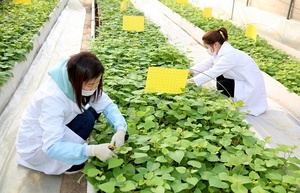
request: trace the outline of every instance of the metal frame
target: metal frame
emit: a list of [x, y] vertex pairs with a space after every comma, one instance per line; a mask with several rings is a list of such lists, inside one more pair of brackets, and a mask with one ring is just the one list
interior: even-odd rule
[[295, 6], [294, 5], [295, 0], [291, 0], [289, 7], [287, 18], [287, 19], [291, 19], [292, 17], [292, 13], [293, 9], [291, 9]]
[[[288, 10], [287, 19], [292, 19], [293, 9], [295, 5], [295, 0], [290, 0], [289, 8]], [[231, 18], [232, 20], [233, 12], [234, 8], [235, 0], [233, 0], [233, 4], [232, 9]], [[247, 0], [246, 2], [246, 6], [250, 6], [249, 3], [250, 5], [250, 0]]]

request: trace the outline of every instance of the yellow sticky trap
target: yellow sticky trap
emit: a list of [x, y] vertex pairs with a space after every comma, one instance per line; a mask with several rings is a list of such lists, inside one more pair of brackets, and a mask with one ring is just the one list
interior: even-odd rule
[[122, 12], [126, 10], [127, 8], [127, 2], [128, 1], [124, 0], [120, 3], [120, 12]]
[[177, 3], [182, 4], [187, 4], [188, 2], [188, 0], [177, 0]]
[[256, 26], [255, 26], [251, 24], [247, 24], [246, 29], [246, 36], [251, 38], [256, 41], [257, 35], [257, 30]]
[[188, 69], [175, 69], [156, 67], [149, 67], [148, 70], [145, 92], [155, 92], [166, 93], [177, 94], [182, 93], [182, 89], [186, 87], [186, 83], [188, 75]]
[[144, 16], [123, 16], [123, 30], [134, 31], [144, 31]]
[[31, 0], [13, 0], [13, 3], [24, 4], [31, 4]]
[[212, 16], [212, 8], [207, 8], [209, 7], [205, 8], [204, 9], [203, 16], [206, 18], [211, 18]]

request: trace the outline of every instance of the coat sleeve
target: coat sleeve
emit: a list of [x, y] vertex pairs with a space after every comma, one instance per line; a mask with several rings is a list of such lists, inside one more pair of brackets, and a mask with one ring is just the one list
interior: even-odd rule
[[110, 124], [114, 129], [116, 132], [119, 129], [121, 129], [125, 131], [127, 130], [127, 125], [125, 119], [119, 110], [116, 104], [112, 103], [105, 108], [104, 112], [103, 112], [105, 116]]
[[88, 145], [86, 144], [78, 144], [70, 142], [60, 141], [62, 142], [57, 142], [53, 144], [50, 148], [47, 149], [46, 154], [50, 157], [57, 160], [67, 163], [71, 165], [78, 165], [84, 162], [88, 159], [87, 152], [86, 154]]
[[116, 131], [119, 129], [121, 129], [125, 131], [127, 130], [127, 124], [124, 117], [123, 116], [119, 110], [117, 106], [109, 97], [105, 92], [102, 92], [102, 96], [97, 101], [93, 102], [91, 106], [95, 109], [97, 113], [103, 113], [110, 124], [114, 129]]
[[199, 74], [192, 78], [197, 86], [199, 86], [221, 75], [233, 68], [235, 63], [235, 58], [230, 55], [221, 55], [217, 60], [217, 61], [212, 67], [205, 71]]
[[207, 70], [213, 66], [213, 57], [211, 57], [205, 60], [200, 63], [196, 64], [189, 69], [192, 70], [194, 75], [200, 74], [199, 73]]

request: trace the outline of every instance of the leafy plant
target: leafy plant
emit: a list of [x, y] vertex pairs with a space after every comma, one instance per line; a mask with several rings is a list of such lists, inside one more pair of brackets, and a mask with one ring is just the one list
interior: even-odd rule
[[[106, 164], [93, 157], [83, 170], [84, 175], [97, 192], [138, 192], [142, 193], [153, 192], [236, 192], [241, 193], [250, 191], [254, 193], [265, 192], [299, 192], [300, 175], [299, 166], [300, 160], [292, 155], [294, 148], [282, 144], [277, 149], [265, 148], [268, 140], [260, 140], [255, 137], [253, 132], [249, 131], [250, 125], [244, 121], [244, 114], [234, 109], [240, 106], [239, 102], [234, 104], [214, 89], [200, 88], [188, 85], [183, 94], [175, 95], [159, 93], [145, 93], [144, 90], [147, 71], [148, 66], [158, 66], [178, 68], [188, 68], [190, 61], [174, 47], [167, 43], [167, 39], [159, 32], [159, 28], [146, 19], [145, 32], [134, 32], [122, 31], [121, 27], [123, 14], [142, 15], [130, 5], [125, 13], [119, 13], [118, 0], [102, 0], [97, 2], [101, 10], [101, 25], [97, 30], [98, 37], [92, 42], [91, 51], [97, 54], [106, 68], [104, 80], [105, 91], [116, 102], [127, 121], [129, 137], [124, 146], [114, 150], [118, 153], [118, 158], [111, 158]], [[106, 119], [102, 115], [95, 126], [92, 144], [105, 143], [110, 142], [113, 131]], [[280, 152], [284, 156], [277, 156]]]
[[21, 62], [26, 60], [26, 54], [30, 52], [33, 48], [33, 40], [35, 35], [39, 35], [39, 30], [50, 17], [50, 14], [53, 10], [58, 4], [59, 0], [38, 0], [32, 0], [30, 5], [24, 4], [13, 4], [12, 1], [5, 1], [0, 4], [0, 21], [1, 19], [0, 28], [1, 39], [0, 44], [0, 88], [14, 75], [10, 72], [14, 67], [16, 62]]
[[203, 15], [203, 11], [196, 7], [191, 4], [179, 4], [174, 0], [159, 0], [164, 4], [187, 20], [195, 25], [205, 31], [217, 29], [223, 26], [228, 30], [229, 36], [229, 42], [236, 48], [244, 51], [250, 55], [258, 64], [261, 70], [265, 72], [281, 83], [292, 92], [300, 95], [300, 89], [299, 85], [300, 81], [300, 76], [299, 70], [300, 60], [275, 48], [271, 45], [264, 39], [258, 36], [257, 41], [253, 41], [253, 40], [245, 36], [245, 28], [240, 26], [235, 25], [228, 20], [224, 20], [217, 18], [205, 18]]

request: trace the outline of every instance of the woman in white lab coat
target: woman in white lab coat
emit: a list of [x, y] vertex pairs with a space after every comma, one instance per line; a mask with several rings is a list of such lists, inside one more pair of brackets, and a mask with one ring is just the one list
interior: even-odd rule
[[[64, 173], [71, 173], [79, 171], [82, 169], [89, 156], [95, 156], [105, 163], [109, 158], [117, 156], [107, 147], [111, 144], [115, 144], [117, 147], [123, 145], [127, 128], [126, 122], [119, 110], [117, 106], [102, 89], [104, 67], [96, 56], [89, 52], [80, 52], [63, 61], [48, 72], [50, 78], [36, 92], [22, 116], [22, 117], [16, 140], [16, 147], [18, 155], [17, 162], [25, 167], [42, 172], [46, 174], [57, 175]], [[88, 145], [86, 141], [90, 135], [95, 122], [102, 112], [116, 132], [109, 143], [94, 145]]]
[[239, 108], [239, 110], [255, 116], [257, 116], [265, 112], [267, 108], [267, 98], [263, 76], [255, 61], [248, 55], [244, 52], [234, 48], [228, 43], [228, 35], [227, 30], [222, 26], [219, 30], [212, 30], [205, 33], [202, 38], [204, 47], [206, 48], [211, 57], [200, 63], [195, 65], [189, 69], [189, 73], [195, 76], [187, 81], [190, 82], [194, 82], [198, 87], [204, 83], [216, 78], [216, 87], [225, 95], [233, 98], [234, 101], [242, 100], [245, 105], [243, 108]]

